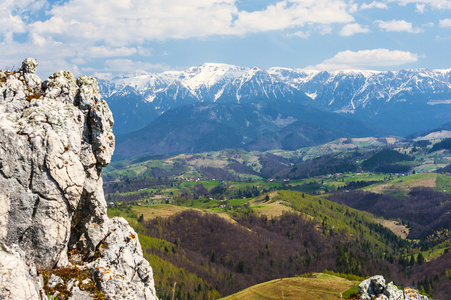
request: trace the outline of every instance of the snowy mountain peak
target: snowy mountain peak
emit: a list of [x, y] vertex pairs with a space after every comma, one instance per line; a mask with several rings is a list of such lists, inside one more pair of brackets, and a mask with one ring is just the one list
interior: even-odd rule
[[182, 73], [180, 77], [182, 84], [191, 90], [194, 91], [202, 86], [211, 87], [219, 82], [223, 81], [228, 82], [232, 81], [241, 76], [246, 72], [245, 68], [224, 64], [206, 63], [198, 67], [194, 67], [190, 68]]
[[[256, 100], [298, 102], [334, 112], [351, 113], [355, 116], [364, 116], [365, 121], [378, 120], [387, 124], [410, 111], [412, 107], [419, 107], [419, 115], [407, 115], [413, 124], [421, 124], [423, 111], [437, 111], [434, 122], [451, 118], [450, 102], [451, 96], [451, 70], [410, 69], [392, 72], [350, 70], [338, 71], [324, 71], [282, 68], [275, 67], [265, 70], [258, 67], [248, 68], [225, 64], [206, 63], [183, 71], [168, 71], [156, 74], [139, 71], [115, 77], [111, 80], [99, 79], [99, 85], [102, 93], [112, 106], [124, 107], [119, 101], [126, 101], [133, 109], [146, 111], [156, 116], [168, 110], [182, 105], [200, 102], [221, 102], [244, 103]], [[149, 118], [143, 116], [141, 126], [149, 122]], [[389, 119], [382, 119], [383, 115], [390, 115]], [[450, 111], [449, 118], [446, 111]]]
[[275, 67], [265, 70], [258, 67], [247, 68], [226, 64], [206, 63], [199, 66], [189, 68], [183, 71], [168, 71], [157, 74], [148, 73], [144, 71], [138, 71], [115, 77], [110, 80], [99, 80], [102, 92], [107, 97], [111, 97], [115, 94], [120, 95], [128, 95], [133, 94], [142, 95], [145, 101], [154, 103], [160, 113], [172, 107], [193, 102], [214, 102], [218, 101], [239, 102], [255, 99], [309, 101], [313, 105], [333, 111], [346, 112], [371, 109], [375, 115], [383, 103], [405, 101], [410, 98], [414, 101], [420, 101], [415, 95], [420, 95], [423, 103], [435, 103], [439, 101], [451, 99], [451, 69], [445, 70], [413, 69], [391, 72], [351, 70], [335, 71], [324, 71], [282, 68]]

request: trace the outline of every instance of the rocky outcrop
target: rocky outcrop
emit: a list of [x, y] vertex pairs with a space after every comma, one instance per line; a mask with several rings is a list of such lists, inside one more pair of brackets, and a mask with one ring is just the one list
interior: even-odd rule
[[[114, 150], [113, 118], [106, 102], [101, 100], [96, 80], [86, 76], [76, 78], [69, 72], [58, 71], [43, 82], [36, 74], [37, 60], [26, 58], [18, 72], [0, 71], [0, 299], [47, 299], [46, 294], [56, 292], [73, 298], [73, 294], [85, 293], [86, 297], [94, 297], [95, 293], [107, 299], [156, 299], [152, 271], [148, 263], [143, 257], [137, 235], [124, 219], [107, 217], [100, 170], [109, 163]], [[56, 276], [64, 270], [65, 279], [49, 287], [48, 277]], [[82, 281], [88, 279], [96, 283], [84, 292]], [[77, 279], [75, 275], [89, 274], [89, 278]], [[74, 278], [67, 277], [72, 271]]]
[[391, 282], [386, 285], [384, 277], [380, 275], [377, 275], [372, 277], [365, 280], [359, 284], [359, 294], [361, 300], [428, 300], [428, 297], [420, 294], [417, 290], [410, 288], [405, 288], [404, 291], [401, 290]]

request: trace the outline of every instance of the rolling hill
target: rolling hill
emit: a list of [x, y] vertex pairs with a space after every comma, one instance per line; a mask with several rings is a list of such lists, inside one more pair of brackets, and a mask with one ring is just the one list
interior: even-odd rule
[[302, 298], [304, 300], [314, 300], [318, 299], [329, 300], [334, 300], [339, 299], [342, 294], [351, 287], [357, 284], [357, 281], [352, 281], [331, 275], [319, 273], [320, 274], [314, 274], [315, 278], [307, 278], [299, 277], [278, 279], [256, 285], [222, 299], [227, 300], [246, 300], [279, 299], [294, 300]]

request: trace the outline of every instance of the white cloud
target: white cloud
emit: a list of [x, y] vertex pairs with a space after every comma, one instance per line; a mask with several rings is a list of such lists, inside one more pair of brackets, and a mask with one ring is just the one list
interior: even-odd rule
[[404, 6], [411, 3], [415, 4], [418, 9], [418, 5], [422, 5], [429, 6], [434, 9], [451, 9], [451, 1], [447, 0], [389, 0], [389, 2], [395, 2], [399, 4]]
[[156, 64], [148, 63], [140, 61], [135, 61], [128, 59], [113, 59], [111, 60], [106, 60], [105, 63], [106, 67], [102, 69], [82, 68], [82, 71], [86, 72], [90, 72], [94, 71], [103, 73], [112, 72], [130, 72], [138, 70], [166, 70], [169, 68], [163, 64]]
[[371, 50], [366, 50], [356, 51], [356, 52], [348, 50], [337, 53], [334, 57], [327, 59], [317, 67], [334, 67], [334, 69], [346, 69], [355, 68], [378, 67], [396, 66], [408, 63], [413, 63], [418, 61], [418, 55], [407, 51], [392, 50], [384, 49], [375, 49]]
[[36, 23], [31, 24], [31, 31], [35, 34], [41, 34], [45, 35], [50, 34], [63, 34], [70, 31], [70, 27], [78, 27], [78, 22], [74, 20], [67, 21], [60, 17], [51, 17], [50, 19], [44, 22], [40, 21], [34, 22]]
[[[64, 65], [71, 66], [76, 62], [81, 66], [93, 62], [93, 58], [101, 59], [110, 58], [111, 63], [116, 62], [111, 58], [120, 58], [133, 56], [148, 57], [153, 53], [144, 47], [151, 42], [175, 39], [206, 38], [212, 36], [242, 36], [249, 33], [265, 32], [273, 30], [289, 30], [298, 38], [308, 38], [311, 33], [330, 34], [334, 23], [346, 24], [354, 21], [352, 14], [357, 8], [353, 1], [341, 0], [274, 0], [274, 3], [256, 11], [240, 11], [235, 3], [240, 0], [132, 0], [70, 0], [60, 1], [38, 0], [2, 0], [0, 4], [0, 42], [10, 43], [21, 39], [20, 48], [30, 50], [38, 56], [40, 52], [50, 61], [58, 50], [57, 59], [68, 60]], [[20, 57], [17, 51], [8, 47], [0, 49], [3, 61], [8, 57]], [[117, 63], [114, 65], [122, 69], [123, 65]], [[153, 64], [148, 68], [156, 68]], [[22, 34], [19, 38], [17, 33]], [[7, 49], [12, 52], [6, 53]]]
[[304, 39], [306, 39], [310, 37], [310, 33], [308, 32], [301, 31], [297, 31], [297, 32], [287, 34], [286, 36], [289, 37], [296, 37]]
[[361, 68], [349, 65], [337, 64], [328, 64], [322, 63], [312, 66], [308, 66], [303, 69], [309, 70], [326, 71], [338, 71], [342, 70], [359, 69], [363, 69]]
[[319, 25], [318, 28], [318, 30], [321, 35], [325, 35], [333, 33], [332, 32], [332, 26], [328, 25]]
[[13, 42], [9, 42], [7, 43], [0, 43], [0, 49], [2, 49], [1, 56], [1, 64], [0, 68], [11, 66], [16, 69], [20, 66], [24, 58], [29, 57], [37, 58], [39, 66], [37, 70], [40, 77], [44, 79], [58, 70], [67, 70], [73, 72], [75, 76], [82, 75], [76, 63], [67, 61], [67, 58], [75, 56], [75, 52], [73, 52], [69, 49], [55, 45], [49, 59], [49, 54], [48, 49], [31, 44], [21, 44]]
[[289, 0], [278, 2], [274, 5], [268, 6], [265, 10], [252, 12], [243, 11], [238, 14], [238, 18], [234, 24], [234, 28], [240, 33], [253, 32], [258, 32], [272, 30], [278, 30], [296, 27], [302, 27], [308, 24], [319, 24], [346, 23], [351, 22], [355, 19], [347, 11], [350, 7], [346, 3], [342, 1], [320, 0], [316, 1], [308, 0]]
[[427, 5], [423, 4], [418, 4], [417, 2], [416, 6], [416, 10], [420, 13], [423, 14], [425, 10], [425, 6]]
[[439, 26], [442, 27], [451, 27], [451, 19], [443, 19], [439, 21]]
[[[162, 0], [130, 0], [126, 1], [118, 0], [113, 1], [107, 0], [79, 0], [66, 2], [55, 6], [47, 13], [51, 16], [48, 20], [32, 23], [32, 33], [46, 38], [50, 36], [55, 39], [57, 34], [64, 35], [73, 39], [89, 41], [101, 41], [110, 46], [120, 47], [151, 40], [201, 38], [216, 35], [241, 35], [253, 32], [264, 32], [272, 30], [280, 30], [318, 24], [325, 25], [335, 23], [347, 23], [355, 20], [347, 10], [352, 10], [352, 5], [342, 0], [291, 0], [279, 1], [259, 11], [239, 11], [235, 4], [235, 0]], [[65, 38], [60, 35], [58, 39]]]
[[63, 33], [73, 39], [89, 41], [101, 41], [110, 46], [126, 46], [131, 43], [140, 43], [146, 40], [161, 40], [169, 38], [180, 38], [203, 37], [215, 34], [224, 35], [233, 33], [232, 22], [238, 12], [233, 0], [195, 0], [191, 1], [177, 0], [169, 0], [165, 1], [155, 0], [150, 1], [136, 0], [123, 1], [119, 0], [112, 1], [108, 0], [80, 0], [76, 1], [69, 1], [53, 7], [48, 13], [52, 17], [46, 21], [33, 24], [33, 33], [45, 36]]
[[381, 29], [388, 32], [403, 32], [416, 33], [420, 33], [424, 31], [422, 28], [414, 28], [412, 24], [413, 23], [408, 22], [404, 20], [396, 20], [386, 21], [378, 20], [374, 22], [379, 26], [380, 30]]
[[388, 9], [388, 7], [386, 3], [374, 1], [368, 4], [365, 3], [360, 6], [360, 8], [361, 10], [368, 9], [376, 8], [381, 9]]
[[46, 0], [2, 0], [0, 3], [0, 10], [2, 13], [9, 14], [17, 14], [25, 12], [34, 12], [40, 9], [46, 5]]
[[142, 56], [152, 56], [152, 51], [151, 49], [140, 46], [138, 46], [137, 49], [139, 55]]
[[[341, 27], [340, 35], [345, 36], [370, 32], [369, 28], [356, 23], [352, 14], [365, 9], [387, 9], [391, 1], [403, 5], [413, 3], [418, 11], [434, 8], [451, 7], [451, 0], [366, 0], [368, 4], [352, 0], [273, 0], [274, 3], [256, 11], [240, 11], [237, 6], [238, 0], [69, 0], [60, 1], [40, 0], [2, 0], [0, 4], [0, 49], [1, 63], [8, 63], [18, 57], [21, 59], [32, 54], [41, 62], [40, 70], [47, 73], [47, 67], [52, 71], [59, 68], [69, 68], [75, 72], [91, 70], [81, 66], [106, 63], [105, 58], [110, 65], [104, 68], [103, 72], [128, 71], [135, 69], [164, 69], [168, 66], [157, 64], [146, 64], [147, 57], [153, 56], [153, 49], [147, 49], [148, 45], [156, 41], [155, 52], [160, 53], [169, 50], [162, 46], [166, 40], [197, 38], [201, 39], [213, 36], [242, 36], [246, 34], [280, 30], [282, 36], [307, 39], [314, 34], [329, 34], [336, 31], [336, 23]], [[421, 32], [424, 27], [415, 27], [410, 23], [403, 20], [393, 20], [386, 22], [377, 20], [376, 24], [384, 31], [401, 31], [415, 33]], [[440, 20], [440, 27], [450, 27], [449, 23], [451, 19]], [[140, 62], [133, 62], [137, 56]]]
[[16, 33], [22, 33], [26, 32], [26, 25], [19, 16], [14, 16], [10, 15], [6, 17], [1, 19], [0, 20], [0, 34], [4, 36], [4, 41], [7, 42], [11, 42], [13, 38], [13, 34]]
[[348, 24], [343, 27], [340, 32], [340, 35], [343, 36], [351, 36], [355, 34], [362, 33], [367, 33], [371, 31], [368, 28], [364, 27], [357, 23], [351, 23], [353, 24]]
[[136, 54], [138, 49], [125, 47], [116, 48], [112, 48], [103, 46], [98, 46], [100, 47], [90, 47], [78, 54], [80, 55], [80, 56], [93, 58], [118, 57], [130, 56]]
[[78, 58], [74, 58], [70, 60], [73, 64], [85, 64], [89, 61], [87, 59], [80, 57], [76, 57]]

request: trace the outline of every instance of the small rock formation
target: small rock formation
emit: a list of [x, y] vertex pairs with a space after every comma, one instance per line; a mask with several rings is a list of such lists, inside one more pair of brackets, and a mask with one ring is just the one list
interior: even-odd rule
[[0, 299], [47, 299], [58, 294], [60, 299], [156, 299], [152, 270], [148, 263], [143, 257], [137, 234], [122, 218], [108, 218], [102, 186], [101, 171], [110, 161], [114, 150], [113, 117], [105, 101], [101, 101], [96, 79], [85, 76], [76, 78], [69, 72], [57, 71], [44, 82], [36, 75], [37, 61], [27, 57], [18, 72], [0, 70]]
[[376, 275], [363, 281], [359, 284], [359, 294], [361, 300], [428, 300], [428, 297], [419, 294], [417, 290], [410, 288], [405, 288], [404, 291], [399, 289], [391, 282], [386, 285], [384, 277], [380, 275]]

